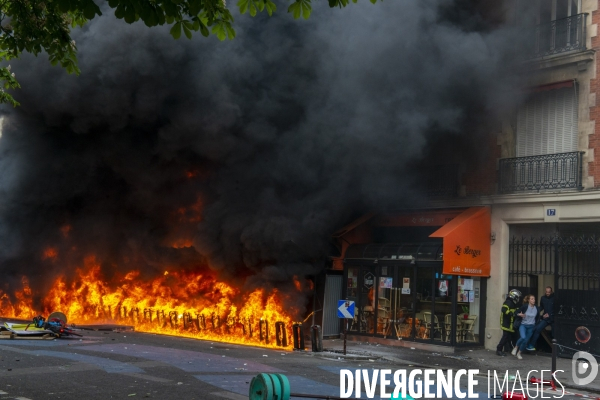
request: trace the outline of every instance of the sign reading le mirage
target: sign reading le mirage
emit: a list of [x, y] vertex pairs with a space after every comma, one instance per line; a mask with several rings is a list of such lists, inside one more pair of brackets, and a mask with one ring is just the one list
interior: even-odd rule
[[489, 207], [471, 207], [429, 236], [443, 238], [443, 274], [490, 277], [490, 249], [491, 217]]

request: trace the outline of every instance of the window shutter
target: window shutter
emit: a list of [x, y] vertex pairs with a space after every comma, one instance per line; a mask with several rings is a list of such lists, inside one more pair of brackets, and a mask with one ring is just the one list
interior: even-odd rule
[[518, 110], [517, 123], [517, 152], [517, 157], [578, 151], [578, 129], [576, 85], [574, 87], [549, 90], [536, 93]]

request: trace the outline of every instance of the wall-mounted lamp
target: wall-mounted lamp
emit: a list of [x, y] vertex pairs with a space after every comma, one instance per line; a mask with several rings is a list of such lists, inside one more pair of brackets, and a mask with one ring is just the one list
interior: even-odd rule
[[491, 232], [490, 239], [490, 244], [494, 244], [494, 243], [496, 239], [496, 234], [495, 232]]

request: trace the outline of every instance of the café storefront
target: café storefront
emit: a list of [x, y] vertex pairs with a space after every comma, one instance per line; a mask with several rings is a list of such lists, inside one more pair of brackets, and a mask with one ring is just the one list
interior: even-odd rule
[[475, 207], [457, 213], [443, 225], [430, 234], [426, 241], [407, 243], [353, 243], [348, 245], [343, 256], [344, 281], [343, 298], [356, 302], [355, 318], [347, 321], [348, 335], [367, 336], [393, 340], [405, 340], [454, 346], [473, 345], [482, 345], [484, 340], [485, 314], [486, 284], [490, 269], [490, 213], [487, 207]]

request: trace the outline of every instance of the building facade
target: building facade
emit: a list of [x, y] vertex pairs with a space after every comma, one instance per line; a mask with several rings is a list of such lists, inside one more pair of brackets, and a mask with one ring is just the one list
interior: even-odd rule
[[[515, 288], [540, 298], [548, 285], [556, 292], [554, 335], [566, 352], [584, 350], [596, 354], [600, 353], [600, 125], [595, 122], [600, 117], [598, 63], [600, 13], [598, 0], [527, 0], [529, 7], [533, 4], [535, 25], [522, 71], [526, 83], [524, 100], [501, 123], [491, 137], [486, 163], [479, 160], [476, 167], [460, 160], [451, 168], [446, 165], [441, 194], [420, 209], [364, 216], [335, 234], [341, 255], [333, 259], [334, 269], [344, 270], [345, 296], [354, 299], [364, 314], [354, 321], [350, 331], [360, 335], [457, 346], [469, 343], [494, 349], [502, 334], [499, 324], [501, 306], [509, 290]], [[446, 274], [444, 263], [449, 256], [449, 250], [443, 251], [444, 239], [429, 236], [472, 207], [489, 209], [490, 231], [479, 235], [489, 237], [489, 272], [488, 276], [452, 273]], [[455, 321], [466, 316], [477, 317], [473, 324]], [[515, 0], [515, 14], [518, 19], [520, 0]], [[365, 281], [376, 288], [372, 294]], [[414, 218], [421, 223], [409, 225]]]

